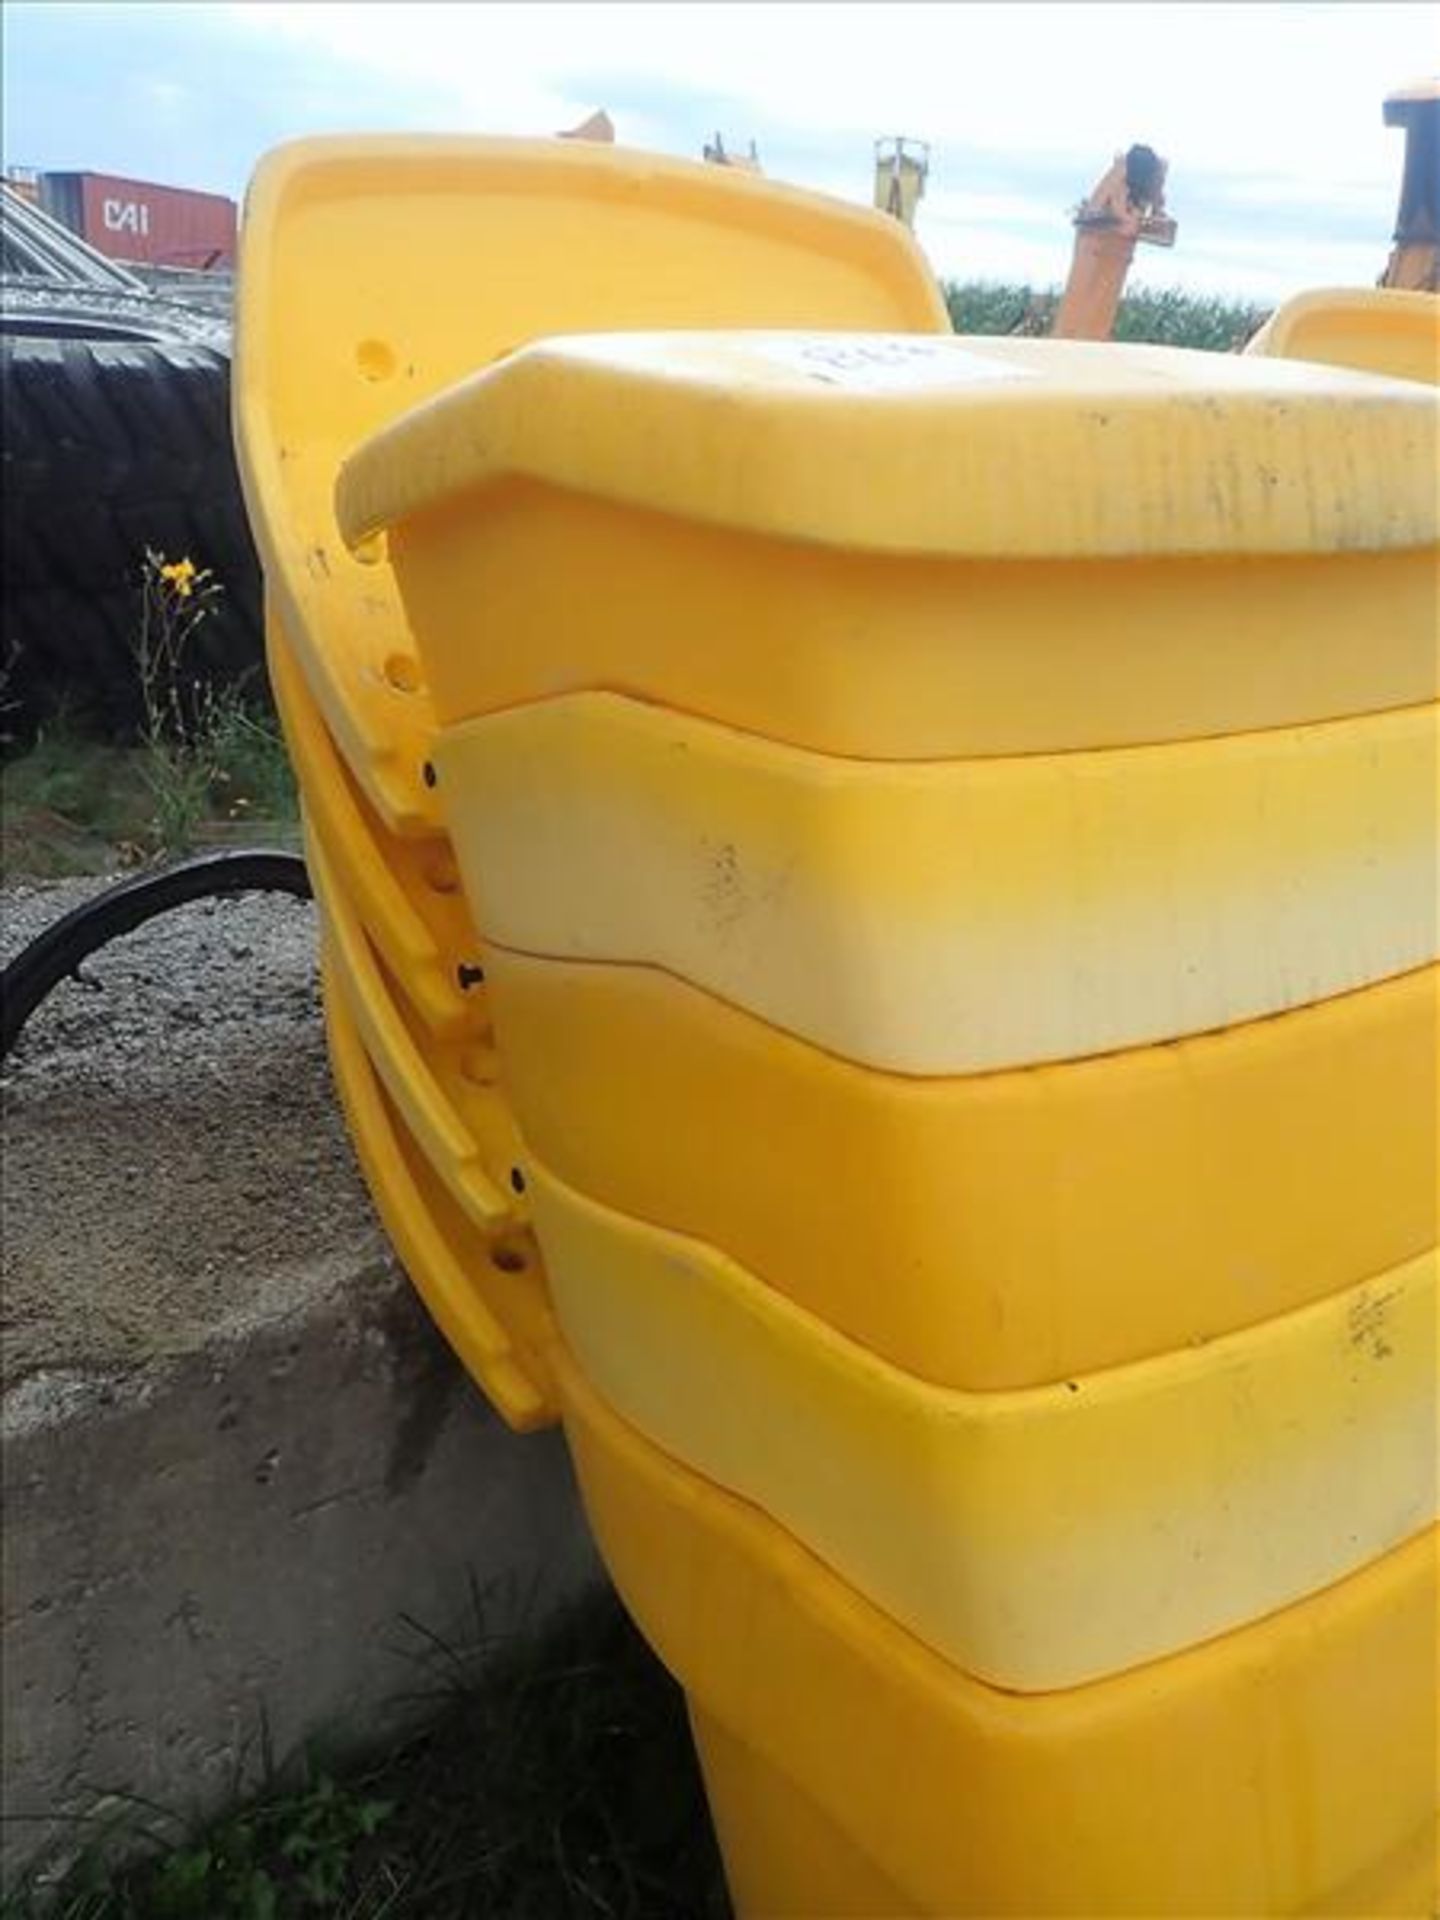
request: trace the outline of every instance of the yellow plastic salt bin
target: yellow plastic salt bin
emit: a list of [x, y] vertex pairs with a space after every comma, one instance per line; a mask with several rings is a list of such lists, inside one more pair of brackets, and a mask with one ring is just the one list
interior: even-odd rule
[[1430, 1916], [1436, 1896], [1438, 1559], [1432, 1531], [1310, 1599], [1191, 1651], [1082, 1688], [1030, 1697], [994, 1689], [958, 1671], [839, 1580], [763, 1513], [678, 1465], [615, 1415], [562, 1350], [555, 1361], [567, 1432], [596, 1537], [621, 1594], [652, 1645], [685, 1689], [736, 1908], [743, 1920], [788, 1916], [1032, 1917], [1285, 1915]]
[[[701, 1237], [917, 1375], [972, 1388], [1033, 1385], [1254, 1323], [1388, 1270], [1435, 1245], [1435, 411], [1430, 395], [1301, 366], [1053, 343], [688, 337], [564, 341], [532, 349], [396, 424], [346, 466], [338, 506], [349, 538], [383, 527], [446, 733], [435, 751], [442, 801], [481, 928], [506, 1079], [530, 1146], [549, 1170], [592, 1198]], [[796, 1116], [777, 1163], [765, 1114]], [[538, 1037], [554, 1013], [565, 1044]]]
[[[1435, 958], [1434, 407], [1429, 393], [1295, 366], [1018, 345], [677, 336], [558, 342], [519, 356], [383, 433], [341, 474], [339, 517], [353, 540], [384, 529], [443, 725], [434, 762], [466, 889], [492, 952], [673, 976], [771, 1031], [873, 1075], [961, 1085], [1077, 1062], [1124, 1107], [1155, 1048], [1216, 1035], [1243, 1058], [1256, 1027], [1303, 1009], [1310, 1018], [1292, 1056], [1345, 1057], [1345, 1035], [1403, 999], [1409, 1040], [1426, 1037]], [[561, 1329], [597, 1387], [652, 1440], [772, 1515], [958, 1668], [1018, 1691], [1076, 1686], [1191, 1646], [1325, 1588], [1430, 1526], [1435, 1516], [1433, 1234], [1397, 1264], [1337, 1274], [1286, 1313], [1261, 1281], [1247, 1300], [1221, 1275], [1236, 1332], [1200, 1285], [1210, 1343], [1113, 1366], [1114, 1348], [1136, 1345], [1130, 1299], [1168, 1286], [1163, 1268], [1109, 1289], [1108, 1370], [1046, 1378], [1046, 1349], [1011, 1356], [1038, 1384], [1016, 1392], [943, 1390], [836, 1333], [813, 1256], [769, 1287], [720, 1249], [615, 1211], [588, 1178], [570, 1188], [531, 1144], [526, 1162]], [[887, 726], [937, 724], [902, 611], [839, 663], [820, 644], [793, 680], [740, 634], [733, 685], [664, 602], [672, 646], [633, 673], [621, 625], [557, 641], [520, 620], [502, 703], [484, 710], [498, 670], [469, 634], [477, 552], [497, 550], [490, 501], [548, 488], [728, 527], [806, 552], [861, 549], [900, 575], [917, 554], [949, 571], [953, 615], [970, 561], [1071, 562], [1051, 579], [1050, 624], [1069, 618], [1056, 585], [1101, 558], [1209, 557], [1235, 597], [1246, 561], [1361, 561], [1332, 584], [1381, 592], [1384, 663], [1355, 668], [1361, 601], [1306, 639], [1303, 680], [1285, 569], [1270, 585], [1265, 647], [1289, 661], [1285, 682], [1232, 665], [1211, 697], [1229, 730], [1123, 742], [1105, 737], [1109, 627], [1081, 623], [1059, 686], [964, 707], [936, 675], [949, 757], [900, 754]], [[892, 1273], [872, 1275], [880, 1301], [907, 1291], [911, 1226], [944, 1193], [902, 1172], [867, 1197], [892, 1224]], [[785, 701], [872, 727], [868, 755], [777, 737], [768, 685]], [[1434, 1173], [1433, 1117], [1411, 1083], [1399, 1235], [1424, 1234], [1423, 1176]], [[1177, 1215], [1192, 1198], [1185, 1123], [1194, 1112], [1177, 1073], [1160, 1105], [1175, 1150], [1152, 1169]], [[974, 1318], [1007, 1319], [1008, 1300], [981, 1260], [946, 1276]], [[826, 1161], [804, 1139], [782, 1144], [784, 1184], [828, 1190]], [[651, 575], [614, 577], [609, 600], [644, 629]], [[1357, 1334], [1379, 1312], [1387, 1367], [1357, 1367]], [[1147, 725], [1180, 724], [1180, 704], [1156, 678]], [[750, 707], [711, 718], [720, 687]], [[843, 631], [850, 605], [835, 591], [828, 625]]]
[[[568, 1192], [539, 1161], [531, 1163], [540, 1232], [552, 1262], [555, 1294], [567, 1336], [574, 1342], [591, 1378], [653, 1435], [709, 1472], [742, 1482], [755, 1471], [753, 1453], [784, 1451], [795, 1455], [796, 1478], [751, 1479], [743, 1488], [755, 1505], [732, 1502], [732, 1512], [779, 1508], [796, 1532], [836, 1518], [824, 1501], [823, 1476], [804, 1481], [805, 1456], [855, 1488], [857, 1499], [839, 1503], [860, 1515], [851, 1538], [827, 1537], [822, 1544], [851, 1582], [829, 1574], [824, 1590], [832, 1614], [836, 1605], [865, 1604], [857, 1587], [884, 1588], [884, 1612], [916, 1623], [916, 1595], [936, 1593], [935, 1576], [923, 1563], [934, 1552], [934, 1510], [962, 1492], [978, 1520], [974, 1562], [999, 1566], [996, 1584], [966, 1592], [963, 1582], [886, 1652], [892, 1678], [904, 1672], [908, 1649], [942, 1642], [939, 1670], [951, 1683], [981, 1689], [973, 1698], [984, 1704], [1015, 1698], [966, 1674], [970, 1664], [1006, 1674], [1009, 1687], [1049, 1689], [1024, 1704], [1089, 1702], [1144, 1675], [1174, 1677], [1184, 1665], [1244, 1640], [1267, 1673], [1282, 1665], [1287, 1640], [1269, 1629], [1275, 1620], [1289, 1622], [1309, 1665], [1296, 1653], [1297, 1686], [1326, 1692], [1325, 1664], [1316, 1646], [1325, 1639], [1321, 1606], [1403, 1560], [1408, 1570], [1419, 1547], [1429, 1556], [1428, 1521], [1433, 1516], [1433, 1413], [1426, 1362], [1433, 1332], [1433, 1261], [1418, 1261], [1196, 1355], [1164, 1355], [1136, 1371], [1123, 1368], [1042, 1389], [1043, 1405], [1026, 1394], [979, 1396], [987, 1405], [962, 1405], [955, 1396], [932, 1397], [894, 1379], [865, 1351], [843, 1352], [825, 1326], [800, 1324], [782, 1296], [733, 1271], [706, 1249], [675, 1248], [660, 1229], [626, 1218], [606, 1218], [606, 1209], [578, 1192]], [[1036, 1902], [1024, 1890], [1024, 1872], [1011, 1854], [1001, 1862], [1008, 1884], [986, 1907], [964, 1888], [952, 1813], [955, 1780], [969, 1781], [952, 1752], [936, 1780], [947, 1829], [943, 1855], [908, 1847], [898, 1859], [865, 1846], [868, 1835], [849, 1807], [815, 1792], [803, 1769], [774, 1762], [787, 1717], [768, 1696], [787, 1650], [752, 1630], [743, 1639], [752, 1693], [767, 1696], [745, 1725], [739, 1716], [718, 1714], [698, 1681], [686, 1676], [723, 1826], [731, 1825], [732, 1875], [741, 1899], [760, 1913], [824, 1899], [826, 1875], [807, 1847], [837, 1828], [847, 1839], [849, 1899], [869, 1903], [871, 1911], [1146, 1911], [1151, 1897], [1170, 1889], [1160, 1910], [1182, 1910], [1187, 1893], [1173, 1894], [1172, 1860], [1156, 1868], [1132, 1833], [1123, 1872], [1117, 1866], [1113, 1823], [1079, 1847], [1084, 1858], [1077, 1869], [1073, 1846], [1065, 1851], [1072, 1904]], [[1327, 883], [1323, 837], [1309, 823], [1317, 808], [1326, 827], [1351, 822], [1356, 804], [1363, 810], [1360, 826], [1348, 830], [1379, 848], [1389, 883], [1391, 917], [1375, 946], [1361, 956], [1356, 984], [1384, 983], [1433, 960], [1433, 949], [1406, 963], [1419, 874], [1425, 872], [1415, 848], [1421, 769], [1431, 748], [1431, 715], [1416, 720], [1403, 709], [1414, 703], [1388, 697], [1353, 711], [1301, 714], [1297, 723], [1271, 719], [1268, 730], [1308, 736], [1276, 746], [1278, 824], [1267, 818], [1254, 871], [1241, 876], [1240, 893], [1255, 907], [1285, 873], [1287, 857], [1308, 845], [1315, 864], [1302, 875], [1310, 899], [1284, 909], [1302, 921], [1307, 910], [1318, 915], [1328, 884], [1332, 896], [1343, 890], [1352, 869], [1359, 870], [1343, 836]], [[1313, 1841], [1201, 1882], [1206, 1894], [1221, 1893], [1200, 1911], [1295, 1910], [1353, 1900], [1356, 1890], [1389, 1901], [1396, 1860], [1402, 1880], [1430, 1834], [1433, 1793], [1418, 1808], [1415, 1793], [1401, 1793], [1401, 1819], [1379, 1833], [1353, 1805], [1344, 1810], [1338, 1853], [1334, 1849], [1317, 1865]], [[524, 713], [492, 713], [455, 728], [469, 768], [488, 758], [494, 739], [502, 739], [497, 778], [507, 792], [521, 756], [509, 755], [515, 728], [535, 723], [549, 751], [569, 726], [576, 790], [614, 800], [613, 818], [596, 834], [599, 845], [616, 818], [649, 815], [664, 784], [646, 783], [644, 725], [630, 709], [644, 704], [567, 688], [533, 695]], [[1265, 819], [1263, 755], [1238, 751], [1211, 755], [1200, 750], [1213, 742], [1184, 735], [1166, 743], [1177, 785], [1201, 797], [1190, 808], [1213, 805], [1218, 795], [1238, 820]], [[506, 938], [503, 914], [512, 909], [536, 927], [559, 925], [553, 883], [565, 859], [547, 852], [548, 821], [525, 845], [537, 878], [517, 886], [503, 863], [492, 873], [489, 852], [467, 872], [472, 898], [488, 937], [498, 893], [502, 945], [530, 945], [527, 939]], [[1094, 1606], [1096, 1572], [1113, 1580], [1117, 1568], [1134, 1554], [1145, 1590], [1140, 1607], [1113, 1590], [1096, 1607], [1100, 1627], [1112, 1633], [1109, 1644], [1085, 1646], [1083, 1633], [1065, 1639], [1053, 1601], [1017, 1631], [1014, 1604], [1076, 1580]], [[1221, 1008], [1220, 1029], [1348, 992], [1344, 960], [1327, 952], [1326, 963], [1340, 971], [1285, 999], [1285, 964], [1250, 978], [1282, 993], [1277, 1004], [1248, 1008], [1241, 991], [1236, 1005], [1227, 1005], [1223, 965], [1205, 985]], [[611, 922], [595, 891], [582, 889], [571, 904], [579, 935], [565, 934], [558, 951], [586, 961], [663, 964], [648, 953], [605, 952], [616, 926], [625, 927], [633, 896]], [[695, 786], [702, 807], [708, 784], [721, 791], [721, 810], [750, 824], [784, 808], [733, 800], [746, 778], [728, 742], [711, 754], [700, 721], [678, 753], [707, 763]], [[1317, 1738], [1328, 1729], [1314, 1721], [1301, 1728], [1270, 1800], [1282, 1818], [1314, 1815]], [[1252, 1670], [1242, 1661], [1233, 1698], [1232, 1744], [1222, 1742], [1217, 1765], [1233, 1786], [1243, 1773], [1254, 1796], [1254, 1767], [1244, 1766], [1266, 1718], [1257, 1712]], [[1201, 1607], [1170, 1621], [1173, 1642], [1138, 1635], [1135, 1622], [1151, 1627], [1166, 1587], [1192, 1572], [1196, 1546], [1204, 1574], [1194, 1584], [1223, 1597], [1217, 1610]], [[1020, 1496], [1073, 1454], [1086, 1486], [1071, 1512], [1072, 1538], [1059, 1537], [1056, 1512], [1042, 1513]], [[1059, 1728], [1031, 1718], [1023, 1743], [1064, 1779], [1061, 1814], [1076, 1806], [1076, 1777], [1095, 1756], [1067, 1752]], [[684, 1543], [673, 1508], [640, 1513], [651, 1586]], [[1232, 914], [1244, 923], [1223, 878], [1213, 889], [1197, 836], [1185, 876], [1201, 904], [1200, 916]], [[599, 1408], [595, 1393], [578, 1379], [568, 1381], [564, 1359], [558, 1359], [559, 1391], [584, 1473], [586, 1396]], [[437, 751], [442, 805], [453, 822], [468, 821], [477, 788], [466, 790], [448, 758], [449, 742]], [[625, 1545], [591, 1467], [586, 1490], [603, 1545], [619, 1570]], [[1433, 1632], [1422, 1642], [1392, 1633], [1403, 1681], [1433, 1676]], [[754, 1628], [758, 1611], [742, 1580], [727, 1587], [721, 1569], [738, 1559], [737, 1542], [708, 1570], [714, 1586], [739, 1601], [739, 1616]], [[850, 1716], [867, 1737], [885, 1692], [873, 1674], [852, 1694]], [[748, 1465], [742, 1442], [738, 1467], [733, 1406], [743, 1403], [747, 1423], [760, 1408], [757, 1433], [766, 1444], [753, 1452]], [[1187, 1722], [1168, 1689], [1161, 1687], [1153, 1727], [1170, 1740]], [[777, 762], [838, 758], [831, 751], [792, 743], [784, 754], [762, 754], [761, 787]], [[1142, 1556], [1147, 1537], [1170, 1526], [1189, 1556]], [[911, 1781], [919, 1741], [890, 1746], [891, 1779]], [[927, 1076], [968, 1077], [990, 1069], [972, 1057], [919, 1068]], [[1064, 1035], [1066, 1061], [1102, 1050], [1092, 1031]], [[719, 861], [721, 908], [735, 904], [734, 868], [746, 875], [746, 863]], [[1360, 1638], [1373, 1668], [1375, 1642], [1352, 1625], [1357, 1613], [1341, 1612], [1351, 1631], [1334, 1630], [1335, 1645]], [[1037, 1029], [1022, 1021], [1003, 1032], [1000, 1044], [1033, 1048]], [[659, 1645], [664, 1625], [646, 1613], [654, 1593], [630, 1597], [642, 1623]], [[1127, 784], [1152, 794], [1130, 759], [1108, 790], [1124, 794]], [[636, 843], [615, 834], [605, 867], [608, 879]], [[949, 1877], [937, 1901], [914, 1891], [917, 1876]], [[1386, 1675], [1368, 1671], [1364, 1712], [1373, 1713]], [[696, 1374], [701, 1355], [722, 1355], [731, 1364], [717, 1385], [712, 1367]], [[1045, 777], [1020, 786], [1045, 820]], [[1006, 1767], [983, 1751], [979, 1771], [988, 1783], [1004, 1779]], [[1225, 1691], [1223, 1669], [1206, 1668], [1206, 1701]], [[1383, 765], [1386, 777], [1369, 782], [1355, 772], [1366, 760]], [[1134, 871], [1154, 870], [1155, 860], [1141, 839]], [[1001, 1060], [995, 1071], [1026, 1070], [1033, 1055]], [[709, 1482], [669, 1462], [684, 1485], [705, 1488]], [[1103, 1541], [1090, 1538], [1110, 1527], [1116, 1550], [1107, 1563]], [[907, 804], [928, 785], [895, 782]], [[777, 1409], [797, 1408], [795, 1425], [773, 1424]], [[664, 1466], [659, 1448], [633, 1436], [637, 1447]], [[1253, 1546], [1275, 1536], [1269, 1567]], [[1185, 1772], [1194, 1813], [1193, 1742]], [[1240, 1620], [1279, 1608], [1261, 1625], [1239, 1626]], [[1137, 739], [1121, 747], [1128, 756], [1156, 745]], [[801, 801], [787, 820], [806, 824], [806, 803]], [[1000, 1622], [1000, 1633], [987, 1641], [985, 1616]], [[812, 791], [828, 795], [834, 782], [816, 777]], [[907, 1070], [872, 1058], [869, 1071]], [[1160, 971], [1174, 963], [1174, 950], [1160, 949]], [[1312, 1517], [1328, 1498], [1334, 1510], [1316, 1522]], [[660, 1376], [669, 1366], [676, 1381], [672, 1394]], [[1160, 1661], [1172, 1643], [1191, 1650]], [[669, 938], [684, 912], [659, 928]], [[1143, 1738], [1129, 1759], [1149, 1758]], [[487, 735], [483, 753], [472, 752], [473, 738]], [[832, 1743], [845, 1744], [834, 1722], [828, 1726]], [[807, 1702], [801, 1719], [823, 1719]], [[787, 1538], [778, 1527], [766, 1537], [774, 1544]], [[1153, 1462], [1153, 1471], [1135, 1471], [1137, 1460]], [[830, 1657], [823, 1634], [817, 1661]], [[943, 843], [943, 834], [930, 833], [930, 849]], [[1345, 538], [1334, 526], [1328, 531], [1338, 546]], [[548, 949], [548, 931], [531, 951]], [[1233, 741], [1222, 736], [1214, 745], [1229, 750]], [[1012, 743], [1002, 757], [1022, 758]], [[822, 900], [818, 923], [834, 900]], [[1207, 1032], [1204, 1020], [1184, 1031]], [[1378, 1583], [1365, 1587], [1370, 1596], [1382, 1591]], [[1097, 818], [1107, 818], [1103, 793]], [[761, 1750], [758, 1766], [751, 1764], [753, 1748]]]
[[1440, 383], [1440, 296], [1426, 292], [1387, 288], [1315, 290], [1295, 296], [1281, 305], [1245, 348], [1247, 354], [1280, 356], [1433, 384]]

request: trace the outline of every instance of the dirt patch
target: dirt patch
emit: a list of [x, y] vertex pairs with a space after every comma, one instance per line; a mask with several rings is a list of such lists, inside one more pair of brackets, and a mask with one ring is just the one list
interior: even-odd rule
[[[42, 1368], [130, 1365], [296, 1308], [344, 1262], [353, 1270], [387, 1257], [387, 1245], [359, 1180], [329, 1075], [316, 974], [316, 919], [312, 905], [275, 895], [194, 904], [157, 919], [96, 954], [33, 1015], [5, 1070], [0, 1128], [4, 1191], [0, 1324], [6, 1374], [11, 1383]], [[7, 960], [41, 928], [106, 883], [89, 879], [9, 888], [0, 896], [0, 960]]]

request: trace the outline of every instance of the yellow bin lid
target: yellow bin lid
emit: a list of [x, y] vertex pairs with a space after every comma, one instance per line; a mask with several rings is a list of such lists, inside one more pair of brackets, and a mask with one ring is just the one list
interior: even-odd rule
[[373, 438], [342, 467], [335, 498], [342, 532], [350, 542], [501, 480], [525, 477], [557, 488], [759, 535], [877, 553], [1055, 559], [1134, 555], [1309, 554], [1421, 546], [1437, 539], [1436, 402], [1414, 384], [1291, 361], [1112, 343], [810, 333], [639, 333], [544, 340], [414, 409]]

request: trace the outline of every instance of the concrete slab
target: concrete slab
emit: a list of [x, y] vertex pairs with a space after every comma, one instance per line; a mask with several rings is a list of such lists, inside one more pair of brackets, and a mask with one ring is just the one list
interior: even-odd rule
[[[88, 963], [89, 985], [65, 986], [28, 1028], [5, 1080], [4, 1397], [0, 1417], [4, 1486], [3, 1677], [6, 1881], [45, 1847], [79, 1837], [110, 1794], [137, 1794], [179, 1811], [214, 1806], [260, 1769], [266, 1744], [277, 1757], [318, 1736], [354, 1744], [388, 1737], [426, 1710], [428, 1637], [473, 1646], [478, 1624], [502, 1637], [600, 1577], [559, 1436], [512, 1437], [468, 1384], [395, 1265], [363, 1194], [330, 1090], [315, 996], [313, 913], [291, 901], [251, 900], [189, 910], [153, 923]], [[7, 899], [0, 953], [74, 901], [86, 882]]]

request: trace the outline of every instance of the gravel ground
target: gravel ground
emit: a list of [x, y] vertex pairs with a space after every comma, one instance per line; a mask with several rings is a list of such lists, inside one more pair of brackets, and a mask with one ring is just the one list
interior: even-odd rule
[[[192, 904], [154, 920], [85, 961], [79, 982], [64, 982], [32, 1017], [4, 1070], [0, 1138], [4, 1169], [0, 1333], [10, 1382], [43, 1368], [125, 1366], [192, 1346], [206, 1334], [300, 1306], [308, 1293], [333, 1282], [339, 1261], [353, 1271], [386, 1258], [386, 1244], [361, 1186], [329, 1075], [316, 979], [316, 921], [311, 904], [272, 894]], [[108, 883], [90, 879], [7, 888], [0, 896], [0, 961], [7, 961], [45, 925]]]

